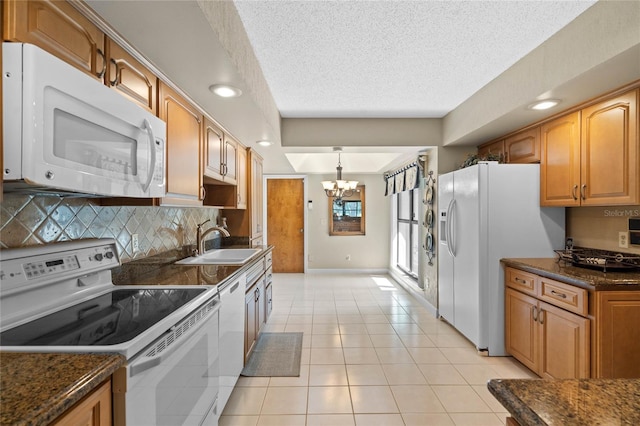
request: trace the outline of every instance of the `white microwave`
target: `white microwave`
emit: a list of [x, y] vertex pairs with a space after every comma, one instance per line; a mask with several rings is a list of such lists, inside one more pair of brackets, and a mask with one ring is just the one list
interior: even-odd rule
[[139, 197], [161, 197], [165, 196], [166, 123], [98, 81], [36, 46], [29, 44], [4, 42], [3, 47], [3, 119], [4, 185], [5, 191], [52, 192], [63, 194], [71, 193], [98, 196]]

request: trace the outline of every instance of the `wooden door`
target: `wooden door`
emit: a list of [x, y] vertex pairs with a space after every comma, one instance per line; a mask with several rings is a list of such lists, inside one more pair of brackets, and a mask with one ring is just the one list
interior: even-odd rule
[[540, 127], [535, 127], [535, 128], [520, 132], [505, 139], [504, 143], [504, 147], [506, 155], [506, 163], [536, 163], [540, 161]]
[[582, 138], [581, 145], [582, 205], [632, 205], [640, 202], [638, 194], [640, 177], [638, 161], [639, 143], [637, 136], [637, 103], [638, 89], [589, 107], [582, 110]]
[[201, 130], [202, 116], [197, 108], [188, 102], [165, 84], [160, 83], [160, 100], [159, 117], [167, 122], [167, 198], [162, 202], [168, 204], [201, 205], [204, 197], [202, 186], [202, 173], [200, 157], [201, 143]]
[[557, 379], [568, 378], [590, 378], [590, 320], [545, 303], [541, 301], [538, 315], [540, 351], [540, 369], [539, 374], [544, 378], [553, 378]]
[[156, 115], [157, 107], [157, 77], [125, 50], [112, 40], [107, 39], [106, 46], [106, 55], [108, 59], [108, 65], [105, 78], [107, 86], [119, 91], [124, 96]]
[[107, 65], [104, 52], [105, 36], [98, 28], [66, 1], [8, 0], [2, 2], [4, 15], [3, 22], [3, 40], [30, 43], [43, 49], [102, 82]]
[[536, 299], [509, 288], [507, 288], [505, 294], [505, 341], [506, 351], [517, 359], [534, 372], [537, 372], [538, 368], [539, 352], [537, 318], [538, 312]]
[[541, 206], [580, 206], [580, 113], [576, 112], [548, 122], [541, 125], [541, 172], [540, 202]]
[[273, 273], [304, 273], [304, 180], [300, 178], [290, 179], [267, 179], [267, 240], [269, 244], [274, 246], [273, 255]]

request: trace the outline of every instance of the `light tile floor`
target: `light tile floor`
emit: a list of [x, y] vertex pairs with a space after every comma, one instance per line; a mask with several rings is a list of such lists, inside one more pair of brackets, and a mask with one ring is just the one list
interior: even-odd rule
[[300, 377], [240, 378], [220, 418], [219, 426], [248, 425], [254, 426], [273, 425], [281, 426], [404, 425], [504, 425], [506, 412], [487, 390], [486, 381], [492, 378], [527, 378], [536, 376], [510, 357], [488, 357], [479, 355], [471, 343], [445, 322], [435, 318], [411, 295], [385, 275], [326, 274], [274, 274], [273, 291], [273, 310], [264, 330], [276, 332], [304, 332], [302, 360]]

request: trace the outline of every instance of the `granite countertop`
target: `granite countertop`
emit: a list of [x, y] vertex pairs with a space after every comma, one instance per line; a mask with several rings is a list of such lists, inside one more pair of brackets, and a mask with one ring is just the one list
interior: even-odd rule
[[262, 250], [255, 255], [255, 259], [250, 261], [244, 265], [178, 265], [174, 262], [190, 256], [190, 250], [186, 248], [169, 251], [156, 256], [148, 257], [144, 259], [128, 262], [113, 271], [112, 278], [114, 285], [218, 285], [249, 267], [262, 256], [273, 249], [273, 246], [264, 246], [252, 247], [248, 245], [235, 245], [227, 248], [257, 248]]
[[594, 290], [608, 290], [617, 289], [640, 290], [640, 273], [634, 272], [603, 272], [593, 269], [576, 267], [560, 262], [555, 258], [507, 258], [500, 260], [503, 264], [543, 276], [572, 284]]
[[488, 389], [521, 426], [554, 425], [570, 426], [597, 425], [640, 425], [640, 379], [568, 379], [554, 380], [532, 379], [495, 379], [488, 382]]
[[31, 353], [11, 352], [0, 352], [0, 425], [44, 425], [49, 424], [104, 381], [127, 361], [122, 355], [112, 354]]

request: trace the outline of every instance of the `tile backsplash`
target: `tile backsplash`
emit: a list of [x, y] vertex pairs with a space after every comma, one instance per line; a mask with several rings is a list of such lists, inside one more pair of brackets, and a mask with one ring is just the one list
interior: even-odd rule
[[[196, 225], [208, 219], [215, 225], [219, 213], [219, 209], [201, 208], [118, 206], [101, 206], [98, 199], [32, 195], [6, 193], [0, 205], [0, 248], [11, 248], [43, 244], [54, 242], [90, 238], [114, 238], [117, 243], [121, 261], [125, 262], [154, 255], [190, 244], [195, 244], [195, 233]], [[138, 235], [139, 250], [134, 253], [131, 242], [133, 233]]]
[[566, 235], [573, 237], [575, 245], [583, 247], [593, 248], [637, 254], [640, 254], [640, 246], [636, 245], [631, 245], [627, 248], [620, 248], [618, 244], [618, 237], [620, 232], [627, 232], [628, 236], [629, 226], [629, 219], [635, 217], [640, 217], [640, 205], [633, 205], [631, 206], [593, 207], [581, 207], [567, 208], [567, 224]]

